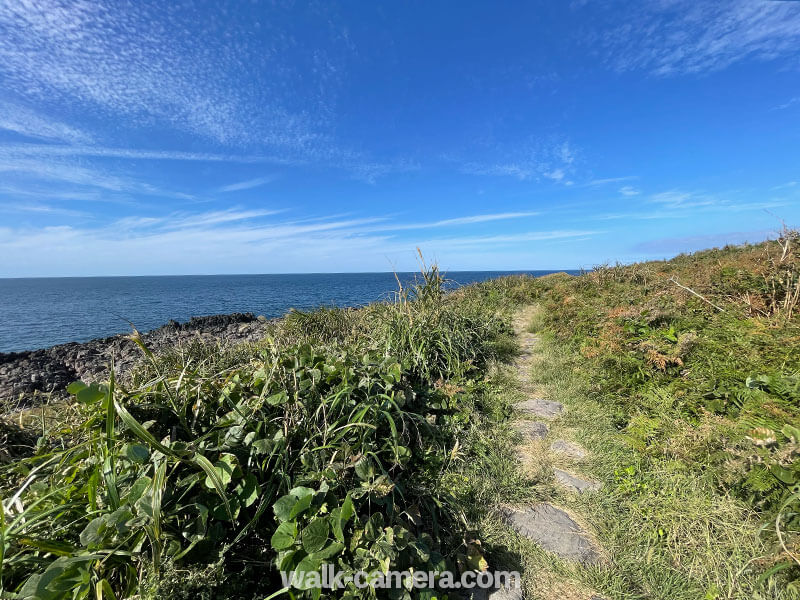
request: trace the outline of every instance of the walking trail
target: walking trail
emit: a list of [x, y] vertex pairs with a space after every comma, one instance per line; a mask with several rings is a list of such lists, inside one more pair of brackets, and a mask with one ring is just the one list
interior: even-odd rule
[[[539, 396], [531, 377], [537, 356], [537, 336], [527, 331], [535, 307], [529, 307], [516, 314], [514, 326], [522, 352], [513, 366], [526, 398], [514, 405], [514, 427], [524, 441], [517, 449], [517, 456], [523, 469], [543, 458], [530, 447], [544, 447], [563, 469], [553, 468], [553, 476], [556, 483], [574, 494], [590, 494], [600, 489], [602, 484], [580, 474], [581, 464], [589, 455], [588, 451], [573, 441], [551, 436], [551, 426], [564, 416], [565, 408], [562, 404]], [[607, 562], [607, 557], [590, 532], [580, 524], [580, 517], [570, 511], [570, 507], [549, 502], [540, 502], [526, 506], [500, 508], [509, 527], [544, 550], [564, 560], [584, 565], [601, 566]], [[491, 600], [518, 600], [522, 598], [521, 591], [499, 589], [488, 595]], [[601, 596], [593, 595], [589, 600], [604, 600]], [[562, 496], [571, 497], [571, 493]]]

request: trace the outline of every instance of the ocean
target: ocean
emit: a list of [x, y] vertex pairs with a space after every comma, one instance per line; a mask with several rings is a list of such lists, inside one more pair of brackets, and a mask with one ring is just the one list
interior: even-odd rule
[[[394, 273], [340, 273], [336, 274], [294, 274], [48, 278], [26, 278], [0, 279], [0, 352], [31, 350], [74, 341], [80, 342], [130, 331], [129, 321], [142, 333], [160, 326], [170, 320], [185, 321], [191, 317], [238, 312], [250, 312], [270, 318], [282, 316], [291, 308], [306, 310], [321, 306], [355, 306], [390, 298], [397, 285]], [[464, 271], [445, 274], [453, 285], [461, 285], [519, 272], [493, 271]], [[402, 282], [411, 282], [418, 273], [398, 273]], [[528, 271], [533, 275], [544, 275], [554, 271]]]

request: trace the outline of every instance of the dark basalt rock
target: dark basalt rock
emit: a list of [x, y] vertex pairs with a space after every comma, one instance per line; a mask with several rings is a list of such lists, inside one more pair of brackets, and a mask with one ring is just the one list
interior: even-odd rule
[[[95, 339], [84, 343], [71, 342], [44, 349], [22, 352], [0, 353], [0, 411], [36, 405], [42, 394], [50, 394], [54, 397], [67, 397], [66, 388], [72, 381], [81, 380], [88, 382], [107, 379], [108, 367], [113, 358], [115, 371], [121, 373], [129, 371], [142, 357], [142, 352], [127, 335], [116, 335], [111, 337]], [[173, 320], [163, 326], [143, 334], [142, 339], [149, 348], [155, 352], [195, 339], [233, 343], [255, 341], [263, 337], [269, 321], [250, 313], [234, 313], [192, 318], [183, 324]]]

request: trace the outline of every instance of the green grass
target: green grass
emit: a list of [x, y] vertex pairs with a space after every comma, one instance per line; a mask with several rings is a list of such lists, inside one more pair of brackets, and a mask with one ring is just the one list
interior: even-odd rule
[[[317, 596], [314, 590], [281, 590], [279, 571], [311, 572], [330, 562], [343, 571], [396, 569], [459, 570], [477, 558], [469, 527], [486, 509], [491, 495], [470, 472], [497, 459], [487, 423], [504, 421], [507, 411], [491, 373], [494, 363], [514, 349], [508, 318], [513, 301], [507, 292], [526, 281], [489, 284], [445, 295], [442, 277], [435, 267], [425, 271], [419, 284], [399, 292], [395, 301], [354, 310], [325, 309], [307, 313], [293, 312], [273, 327], [262, 343], [231, 348], [194, 342], [157, 356], [142, 345], [144, 364], [132, 375], [102, 384], [72, 384], [69, 411], [55, 407], [40, 422], [43, 431], [32, 456], [16, 459], [3, 468], [0, 525], [0, 589], [6, 598], [263, 598], [276, 592], [296, 598]], [[343, 595], [368, 597], [372, 592], [350, 588]]]
[[[313, 570], [329, 562], [343, 569], [470, 569], [485, 555], [491, 566], [524, 569], [527, 598], [586, 598], [595, 591], [612, 598], [784, 599], [796, 597], [800, 548], [800, 377], [800, 319], [797, 313], [800, 267], [797, 235], [789, 231], [780, 242], [708, 251], [667, 261], [600, 268], [581, 276], [508, 277], [444, 293], [442, 276], [435, 267], [424, 271], [417, 285], [399, 291], [394, 301], [360, 308], [291, 312], [260, 343], [231, 347], [195, 342], [155, 355], [143, 348], [143, 363], [136, 372], [102, 384], [72, 386], [73, 401], [27, 414], [27, 431], [4, 424], [0, 434], [10, 441], [0, 476], [0, 592], [5, 598], [191, 598], [241, 600], [272, 596], [317, 599], [313, 590], [282, 590], [278, 570]], [[510, 417], [521, 394], [507, 360], [516, 350], [511, 324], [516, 309], [537, 305], [528, 325], [543, 339], [533, 376], [544, 393], [570, 407], [552, 435], [575, 439], [591, 450], [593, 459], [581, 469], [606, 484], [600, 494], [568, 499], [551, 481], [555, 458], [541, 450], [530, 469], [519, 469]], [[567, 504], [592, 528], [611, 558], [608, 567], [585, 569], [564, 563], [509, 532], [493, 508], [544, 500]], [[391, 598], [442, 597], [430, 591], [389, 593]], [[334, 597], [373, 597], [372, 592], [351, 589]]]
[[[573, 436], [593, 453], [586, 471], [606, 484], [602, 493], [569, 501], [587, 519], [614, 560], [608, 570], [573, 572], [582, 583], [615, 598], [794, 598], [798, 596], [798, 501], [800, 422], [800, 321], [796, 312], [800, 275], [800, 255], [798, 234], [788, 231], [780, 241], [704, 252], [667, 261], [600, 268], [583, 276], [539, 282], [533, 294], [540, 308], [529, 329], [541, 333], [541, 354], [533, 376], [550, 398], [564, 403], [570, 410], [554, 435]], [[537, 471], [547, 474], [546, 455]], [[552, 496], [557, 502], [567, 501], [554, 490]]]
[[[585, 496], [574, 496], [554, 488], [549, 497], [558, 505], [567, 506], [585, 519], [613, 560], [608, 568], [595, 570], [571, 569], [563, 564], [558, 571], [612, 598], [652, 598], [666, 599], [786, 597], [776, 591], [775, 584], [759, 584], [759, 569], [753, 567], [752, 560], [765, 555], [769, 546], [757, 535], [761, 524], [758, 516], [746, 502], [726, 495], [709, 479], [697, 475], [701, 465], [687, 464], [670, 457], [643, 455], [631, 446], [626, 435], [618, 430], [616, 410], [590, 389], [592, 370], [585, 365], [586, 361], [558, 344], [551, 335], [541, 335], [541, 355], [534, 376], [551, 399], [564, 403], [568, 410], [563, 421], [553, 427], [551, 435], [575, 440], [590, 451], [590, 458], [579, 470], [605, 484], [600, 492]], [[653, 408], [654, 418], [673, 419], [669, 408]]]

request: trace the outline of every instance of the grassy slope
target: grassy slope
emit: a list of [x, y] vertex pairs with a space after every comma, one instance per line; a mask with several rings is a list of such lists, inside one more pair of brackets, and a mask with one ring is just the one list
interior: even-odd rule
[[[796, 426], [800, 425], [800, 320], [795, 310], [800, 262], [796, 236], [788, 233], [788, 247], [777, 242], [705, 252], [661, 262], [602, 268], [579, 278], [554, 277], [540, 282], [537, 292], [540, 310], [530, 326], [543, 337], [541, 361], [534, 375], [549, 396], [571, 407], [562, 428], [594, 452], [588, 471], [607, 484], [600, 494], [576, 502], [614, 558], [609, 571], [583, 571], [572, 575], [615, 598], [795, 598], [794, 583], [799, 573], [793, 555], [798, 555], [796, 482], [800, 473]], [[539, 479], [547, 482], [547, 464], [540, 466]], [[676, 285], [675, 280], [703, 296], [704, 300]], [[774, 532], [777, 518], [783, 543]]]
[[[798, 469], [793, 460], [792, 424], [797, 424], [798, 317], [788, 314], [798, 270], [798, 252], [770, 244], [682, 256], [672, 261], [599, 269], [582, 277], [506, 278], [469, 287], [443, 298], [437, 273], [397, 302], [358, 310], [328, 310], [290, 314], [261, 345], [225, 349], [195, 344], [155, 358], [132, 379], [114, 387], [82, 390], [68, 410], [50, 411], [34, 456], [10, 462], [3, 472], [4, 521], [0, 522], [1, 583], [8, 592], [40, 587], [40, 597], [60, 598], [59, 586], [77, 591], [75, 597], [124, 597], [259, 598], [280, 588], [276, 567], [334, 561], [346, 568], [404, 568], [470, 568], [484, 552], [493, 566], [524, 567], [530, 597], [584, 598], [592, 588], [615, 598], [782, 598], [796, 574], [789, 554], [760, 525], [779, 515], [787, 549], [794, 550], [796, 525], [785, 505]], [[512, 310], [533, 303], [540, 308], [532, 324], [544, 340], [536, 376], [548, 395], [572, 407], [562, 426], [595, 453], [588, 470], [607, 484], [603, 492], [578, 506], [614, 559], [610, 570], [582, 570], [567, 566], [508, 534], [489, 508], [496, 505], [559, 497], [546, 458], [528, 474], [518, 469], [508, 417], [517, 398], [510, 369], [497, 362], [512, 350], [509, 327]], [[669, 281], [671, 276], [723, 309], [724, 313]], [[12, 508], [7, 499], [26, 485]], [[53, 582], [36, 576], [48, 569]]]
[[[279, 570], [311, 571], [328, 562], [346, 571], [385, 569], [457, 570], [479, 564], [482, 550], [469, 533], [470, 525], [484, 513], [490, 491], [473, 471], [494, 458], [498, 440], [489, 433], [508, 413], [502, 383], [492, 377], [494, 361], [514, 350], [508, 323], [511, 284], [499, 281], [446, 296], [436, 268], [424, 272], [422, 281], [392, 302], [354, 310], [323, 309], [309, 313], [290, 313], [261, 344], [226, 348], [196, 343], [153, 357], [129, 379], [101, 385], [74, 385], [75, 401], [27, 417], [41, 437], [28, 456], [6, 461], [0, 485], [4, 501], [0, 521], [0, 591], [39, 599], [76, 598], [263, 598], [281, 589]], [[294, 590], [293, 597], [315, 597], [314, 591]], [[349, 590], [343, 595], [370, 596], [370, 591]]]

